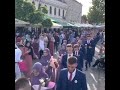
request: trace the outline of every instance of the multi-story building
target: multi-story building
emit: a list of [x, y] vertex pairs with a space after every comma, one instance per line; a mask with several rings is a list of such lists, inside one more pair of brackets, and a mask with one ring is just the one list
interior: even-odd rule
[[48, 16], [53, 17], [51, 18], [56, 18], [64, 21], [71, 22], [81, 23], [82, 8], [82, 4], [78, 2], [75, 0], [32, 0], [29, 2], [33, 3], [33, 1], [37, 10], [39, 6], [39, 5], [46, 6], [48, 10]]

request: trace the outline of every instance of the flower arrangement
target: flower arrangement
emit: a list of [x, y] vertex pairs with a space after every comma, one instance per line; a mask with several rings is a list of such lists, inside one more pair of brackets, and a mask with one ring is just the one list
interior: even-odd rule
[[50, 79], [48, 78], [44, 78], [46, 79], [42, 78], [40, 79], [39, 79], [41, 87], [47, 87], [49, 82], [50, 82]]

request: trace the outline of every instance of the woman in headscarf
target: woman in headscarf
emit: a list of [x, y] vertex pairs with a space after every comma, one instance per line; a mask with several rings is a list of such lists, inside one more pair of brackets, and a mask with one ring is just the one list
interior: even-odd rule
[[23, 50], [24, 54], [23, 52], [24, 59], [26, 63], [28, 70], [28, 71], [24, 73], [26, 77], [28, 77], [29, 78], [31, 73], [32, 63], [33, 53], [33, 49], [30, 42], [27, 41], [25, 45], [24, 52]]
[[63, 55], [67, 53], [66, 50], [66, 45], [67, 44], [63, 43], [60, 50], [59, 51], [59, 56]]
[[67, 46], [67, 40], [65, 39], [63, 39], [62, 45], [64, 42]]
[[45, 48], [44, 52], [43, 50], [43, 55], [41, 57], [40, 62], [43, 66], [47, 66], [49, 61], [50, 61], [51, 56], [50, 51], [48, 48]]
[[49, 78], [48, 77], [48, 76], [44, 70], [42, 64], [38, 62], [36, 62], [33, 66], [32, 70], [31, 79], [31, 83], [32, 87], [34, 85], [40, 85], [40, 81], [38, 80], [43, 79]]

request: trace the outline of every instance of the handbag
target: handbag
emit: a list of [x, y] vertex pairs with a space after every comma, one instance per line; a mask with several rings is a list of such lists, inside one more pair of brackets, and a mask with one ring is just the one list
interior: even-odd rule
[[18, 63], [19, 65], [20, 71], [23, 72], [27, 72], [28, 70], [27, 66], [25, 61], [24, 60]]

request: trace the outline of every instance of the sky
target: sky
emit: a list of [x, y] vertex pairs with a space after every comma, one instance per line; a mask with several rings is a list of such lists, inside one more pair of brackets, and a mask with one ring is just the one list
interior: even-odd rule
[[87, 15], [87, 14], [89, 11], [89, 7], [93, 6], [92, 5], [92, 0], [77, 0], [79, 3], [80, 1], [83, 6], [82, 7], [82, 15]]

